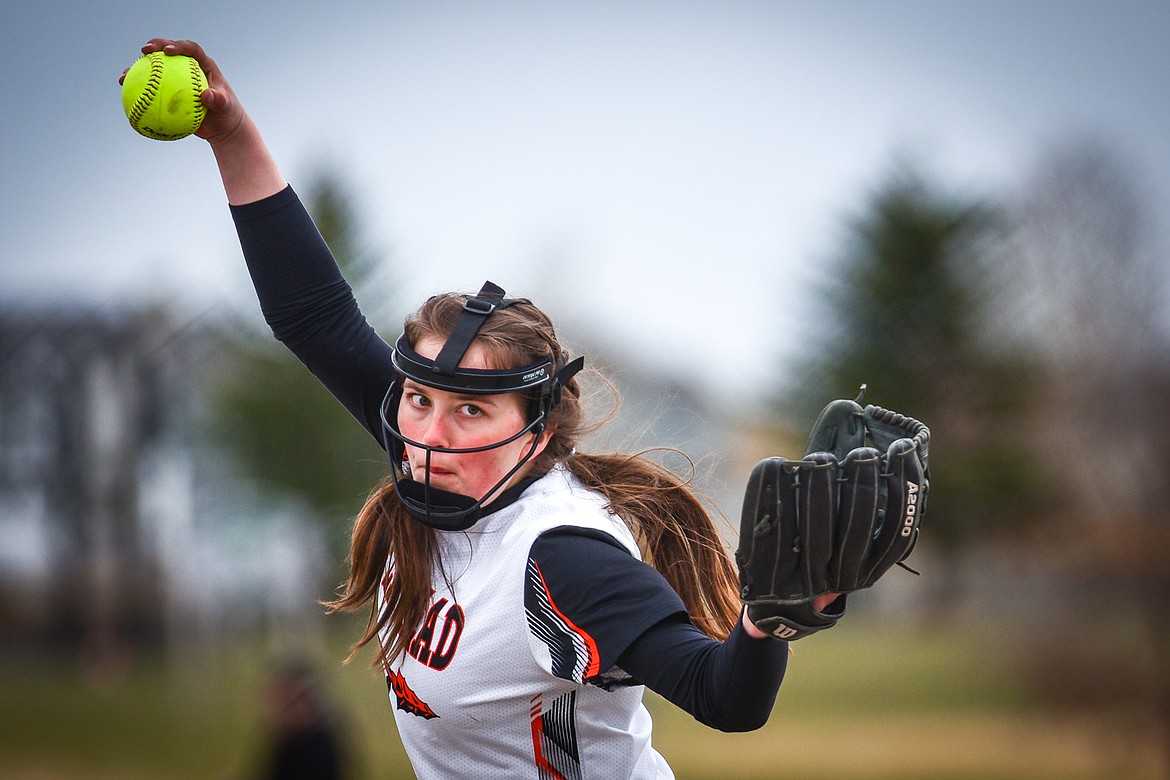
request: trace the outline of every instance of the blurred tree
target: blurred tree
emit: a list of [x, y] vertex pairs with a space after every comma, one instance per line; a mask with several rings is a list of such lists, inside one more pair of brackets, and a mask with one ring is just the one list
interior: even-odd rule
[[[1028, 452], [1016, 446], [1014, 434], [1032, 382], [1028, 366], [986, 336], [984, 326], [990, 290], [984, 251], [999, 222], [997, 210], [977, 200], [949, 199], [935, 192], [912, 162], [901, 161], [868, 200], [863, 210], [848, 223], [844, 247], [827, 266], [809, 318], [807, 349], [788, 366], [777, 403], [782, 418], [797, 430], [807, 430], [822, 406], [831, 399], [855, 396], [863, 382], [868, 386], [865, 400], [921, 419], [932, 428], [932, 480], [928, 519], [923, 528], [923, 541], [945, 556], [956, 554], [960, 545], [972, 538], [984, 539], [1033, 517], [1038, 510], [1039, 471]], [[949, 595], [945, 570], [934, 580], [944, 601]]]
[[[221, 384], [212, 405], [218, 437], [244, 474], [265, 489], [301, 500], [320, 520], [335, 560], [340, 561], [348, 541], [349, 523], [378, 479], [386, 473], [385, 455], [375, 442], [289, 352], [253, 322], [232, 328], [235, 354], [229, 362], [235, 367]], [[371, 322], [385, 316], [394, 303], [383, 291], [387, 286], [377, 273], [386, 266], [385, 253], [372, 245], [363, 233], [353, 195], [338, 175], [323, 166], [310, 179], [303, 200]]]
[[[1059, 696], [1129, 711], [1142, 702], [1158, 723], [1170, 772], [1170, 561], [1170, 463], [1161, 452], [1170, 435], [1170, 331], [1167, 324], [1167, 248], [1156, 244], [1147, 200], [1134, 170], [1100, 140], [1083, 139], [1053, 148], [1039, 164], [1021, 199], [1002, 251], [1011, 268], [1000, 299], [999, 336], [1031, 351], [1043, 369], [1045, 392], [1038, 397], [1039, 442], [1049, 458], [1065, 510], [1047, 538], [1060, 542], [1065, 578], [1079, 585], [1058, 632], [1047, 626], [1038, 671], [1077, 669], [1076, 675], [1059, 674], [1048, 690]], [[1092, 649], [1092, 643], [1104, 639], [1106, 648]]]

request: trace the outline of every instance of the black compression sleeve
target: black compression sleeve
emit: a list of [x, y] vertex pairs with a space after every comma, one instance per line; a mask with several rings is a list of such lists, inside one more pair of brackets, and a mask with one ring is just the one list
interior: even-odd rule
[[701, 723], [723, 731], [738, 732], [758, 729], [768, 720], [786, 669], [789, 645], [781, 640], [749, 638], [739, 622], [724, 643], [709, 638], [683, 617], [676, 616], [661, 622], [640, 636], [618, 660], [621, 668], [676, 705], [689, 712]]
[[381, 443], [379, 406], [392, 377], [389, 346], [378, 336], [362, 314], [329, 249], [294, 191], [289, 187], [277, 194], [254, 203], [230, 208], [261, 310], [275, 337], [287, 346], [346, 408]]
[[786, 669], [788, 643], [770, 639], [757, 640], [747, 636], [739, 622], [726, 642], [721, 643], [706, 636], [690, 622], [681, 600], [659, 572], [634, 557], [610, 536], [576, 527], [550, 530], [538, 538], [530, 553], [558, 609], [588, 634], [597, 646], [603, 671], [612, 664], [711, 727], [727, 731], [746, 731], [760, 727], [768, 718]]

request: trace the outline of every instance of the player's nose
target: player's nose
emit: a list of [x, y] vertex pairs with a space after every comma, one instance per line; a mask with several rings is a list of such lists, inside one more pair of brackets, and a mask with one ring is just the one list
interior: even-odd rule
[[425, 421], [420, 442], [431, 447], [452, 447], [452, 427], [448, 415], [443, 413], [440, 409], [433, 409]]

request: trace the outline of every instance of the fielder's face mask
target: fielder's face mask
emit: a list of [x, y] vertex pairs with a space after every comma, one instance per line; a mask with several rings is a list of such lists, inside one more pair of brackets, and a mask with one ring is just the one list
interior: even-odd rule
[[[503, 298], [505, 291], [489, 281], [485, 283], [480, 292], [466, 301], [461, 315], [438, 355], [432, 360], [417, 354], [403, 334], [392, 352], [392, 363], [398, 376], [388, 390], [380, 409], [385, 448], [390, 457], [390, 473], [398, 496], [408, 513], [421, 522], [440, 530], [455, 531], [468, 529], [481, 517], [484, 500], [505, 485], [535, 454], [550, 413], [560, 399], [562, 387], [585, 365], [583, 356], [567, 363], [546, 361], [513, 369], [493, 370], [458, 368], [460, 363], [482, 325], [495, 311], [512, 305], [516, 300]], [[435, 389], [462, 394], [483, 395], [522, 392], [530, 396], [526, 426], [513, 435], [492, 444], [470, 448], [451, 448], [432, 446], [406, 438], [400, 431], [397, 418], [404, 378]], [[482, 497], [471, 497], [432, 487], [429, 478], [431, 457], [434, 452], [460, 454], [480, 452], [504, 446], [530, 433], [534, 435], [532, 444], [525, 456]], [[423, 450], [426, 458], [423, 481], [399, 477], [407, 445]]]

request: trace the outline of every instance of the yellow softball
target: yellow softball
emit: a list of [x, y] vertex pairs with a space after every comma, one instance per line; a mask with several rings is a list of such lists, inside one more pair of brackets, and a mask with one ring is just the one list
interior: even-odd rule
[[124, 79], [122, 89], [122, 104], [130, 124], [139, 133], [149, 138], [167, 141], [180, 139], [196, 132], [206, 112], [199, 95], [207, 88], [206, 76], [194, 58], [183, 55], [166, 55], [160, 52], [152, 52], [142, 56], [130, 67]]

